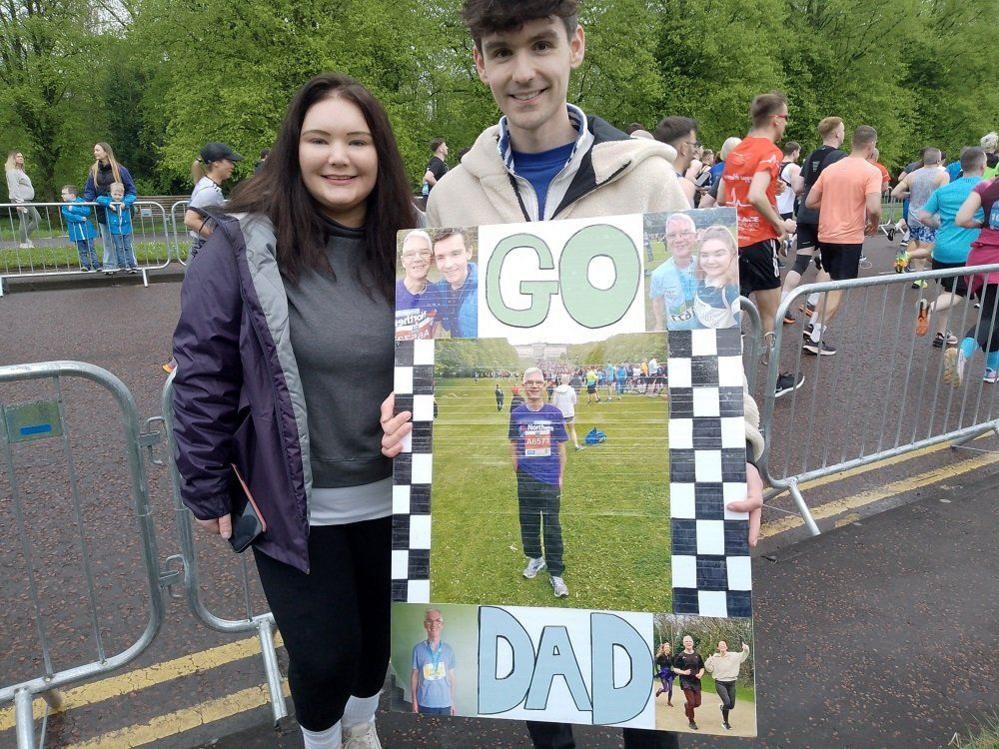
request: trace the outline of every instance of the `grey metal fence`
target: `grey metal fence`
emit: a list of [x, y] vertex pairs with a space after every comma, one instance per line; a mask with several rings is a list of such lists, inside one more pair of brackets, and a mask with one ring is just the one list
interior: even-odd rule
[[[127, 267], [119, 270], [115, 245], [125, 241], [111, 234], [106, 225], [95, 220], [99, 205], [92, 203], [0, 203], [0, 295], [3, 295], [3, 278], [48, 276], [92, 272], [98, 267], [105, 272], [128, 272]], [[148, 285], [148, 271], [166, 267], [171, 261], [176, 243], [173, 226], [163, 206], [159, 202], [138, 200], [128, 208], [131, 220], [130, 246], [135, 263], [135, 272], [141, 274], [144, 285]], [[78, 210], [79, 221], [70, 221], [62, 210], [71, 205]]]
[[[61, 703], [60, 688], [113, 671], [129, 663], [149, 647], [160, 630], [164, 614], [164, 603], [160, 588], [173, 582], [177, 575], [160, 571], [142, 450], [144, 439], [133, 397], [122, 382], [106, 370], [80, 362], [57, 361], [45, 363], [0, 367], [0, 384], [48, 381], [56, 395], [47, 399], [13, 403], [0, 403], [0, 441], [22, 560], [41, 667], [34, 677], [10, 683], [0, 682], [0, 703], [14, 701], [17, 749], [32, 749], [36, 746], [32, 702], [40, 694], [52, 708]], [[78, 469], [70, 439], [70, 427], [65, 415], [64, 382], [73, 379], [88, 380], [108, 390], [118, 407], [130, 482], [130, 501], [140, 539], [143, 573], [148, 589], [148, 620], [139, 638], [118, 653], [110, 653], [98, 622], [98, 590], [84, 520], [84, 507]], [[30, 474], [33, 468], [21, 466], [20, 456], [42, 440], [57, 444], [61, 451], [70, 490], [65, 507], [53, 507], [52, 511], [69, 514], [74, 518], [93, 642], [93, 656], [66, 668], [57, 668], [52, 654], [51, 618], [42, 602], [40, 587], [43, 570], [26, 518], [29, 508], [21, 488], [21, 474]], [[70, 564], [69, 554], [61, 556], [61, 564]], [[45, 719], [41, 730], [44, 742]]]
[[[985, 380], [982, 355], [965, 361], [953, 344], [982, 323], [987, 330], [992, 320], [999, 320], [999, 299], [983, 302], [955, 295], [950, 306], [934, 311], [924, 335], [916, 335], [918, 309], [934, 302], [939, 282], [999, 271], [998, 265], [911, 273], [802, 285], [782, 301], [776, 313], [774, 342], [763, 391], [762, 423], [768, 447], [760, 466], [770, 486], [768, 498], [788, 490], [809, 531], [816, 536], [819, 530], [799, 487], [804, 482], [946, 442], [958, 447], [989, 432], [999, 433], [999, 385]], [[804, 319], [793, 326], [781, 325], [786, 312], [799, 306], [812, 292], [840, 294], [840, 309], [872, 325], [832, 324], [824, 336], [838, 347], [836, 355], [803, 356]], [[781, 413], [776, 412], [775, 387], [782, 361], [785, 369], [807, 372], [805, 385], [782, 400]], [[875, 378], [866, 366], [877, 358], [890, 363], [887, 377]], [[942, 327], [945, 337], [937, 347], [932, 344], [935, 330]]]

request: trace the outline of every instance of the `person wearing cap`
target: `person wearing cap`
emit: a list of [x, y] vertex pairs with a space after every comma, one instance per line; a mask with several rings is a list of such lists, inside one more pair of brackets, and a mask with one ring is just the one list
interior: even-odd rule
[[[236, 162], [241, 161], [243, 157], [231, 149], [227, 144], [219, 142], [209, 142], [201, 149], [199, 157], [193, 162], [191, 172], [195, 185], [184, 215], [184, 224], [189, 230], [192, 241], [188, 257], [188, 263], [192, 262], [200, 249], [212, 235], [214, 226], [212, 219], [213, 211], [219, 209], [225, 202], [221, 185], [231, 177]], [[176, 367], [176, 361], [172, 358], [160, 366], [169, 375]]]
[[201, 149], [199, 158], [193, 163], [191, 172], [195, 185], [184, 218], [184, 224], [189, 228], [192, 239], [192, 243], [189, 253], [189, 262], [193, 259], [208, 238], [212, 235], [213, 225], [211, 218], [212, 209], [224, 205], [224, 200], [221, 185], [231, 177], [236, 162], [241, 161], [243, 157], [231, 149], [227, 144], [218, 142], [209, 142]]

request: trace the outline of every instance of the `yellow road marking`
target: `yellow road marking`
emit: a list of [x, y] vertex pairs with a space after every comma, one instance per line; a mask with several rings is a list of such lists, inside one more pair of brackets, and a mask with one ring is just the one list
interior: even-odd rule
[[[132, 693], [181, 677], [222, 666], [260, 653], [259, 638], [252, 637], [208, 649], [69, 689], [64, 692], [64, 703], [61, 712]], [[0, 732], [14, 727], [14, 708], [0, 709]], [[43, 716], [45, 707], [43, 700], [39, 698], [34, 701], [34, 719], [39, 719]], [[281, 647], [282, 641], [279, 632], [274, 634], [275, 647]]]
[[[144, 746], [171, 736], [269, 704], [269, 692], [266, 685], [260, 685], [202, 703], [193, 708], [182, 709], [168, 714], [156, 717], [146, 723], [138, 724], [107, 733], [69, 746], [65, 749], [118, 749]], [[286, 681], [283, 681], [284, 696], [289, 696], [290, 692]]]
[[[812, 511], [813, 517], [817, 520], [828, 518], [917, 488], [935, 484], [999, 462], [999, 455], [988, 454], [953, 465], [946, 466], [893, 482], [877, 489], [867, 491], [848, 497], [824, 503]], [[766, 524], [761, 529], [761, 537], [770, 537], [801, 526], [804, 521], [798, 516], [791, 516]]]

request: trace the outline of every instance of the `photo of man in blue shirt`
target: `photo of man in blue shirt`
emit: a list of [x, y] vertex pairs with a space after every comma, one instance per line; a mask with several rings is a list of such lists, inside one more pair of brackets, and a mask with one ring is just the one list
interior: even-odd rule
[[436, 285], [436, 301], [440, 326], [454, 338], [477, 338], [477, 269], [475, 263], [470, 262], [472, 257], [471, 245], [465, 231], [461, 229], [444, 229], [435, 233], [433, 248], [434, 261], [442, 277]]
[[412, 712], [416, 713], [436, 715], [455, 715], [455, 655], [453, 649], [441, 639], [444, 622], [442, 614], [438, 609], [429, 608], [425, 613], [424, 626], [428, 638], [416, 644], [413, 649], [411, 678]]
[[684, 213], [674, 213], [667, 218], [665, 230], [666, 247], [669, 257], [650, 275], [649, 292], [655, 319], [655, 330], [688, 330], [700, 327], [694, 315], [694, 299], [698, 283], [695, 275], [696, 261], [694, 255], [697, 239], [696, 227], [692, 218]]

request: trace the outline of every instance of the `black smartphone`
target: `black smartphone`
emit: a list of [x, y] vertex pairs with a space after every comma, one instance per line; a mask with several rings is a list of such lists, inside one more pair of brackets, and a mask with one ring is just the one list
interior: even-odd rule
[[229, 539], [229, 543], [238, 554], [247, 548], [262, 534], [266, 531], [266, 523], [244, 479], [235, 464], [231, 464], [234, 475], [239, 484], [244, 501], [242, 507], [232, 513], [232, 534]]

